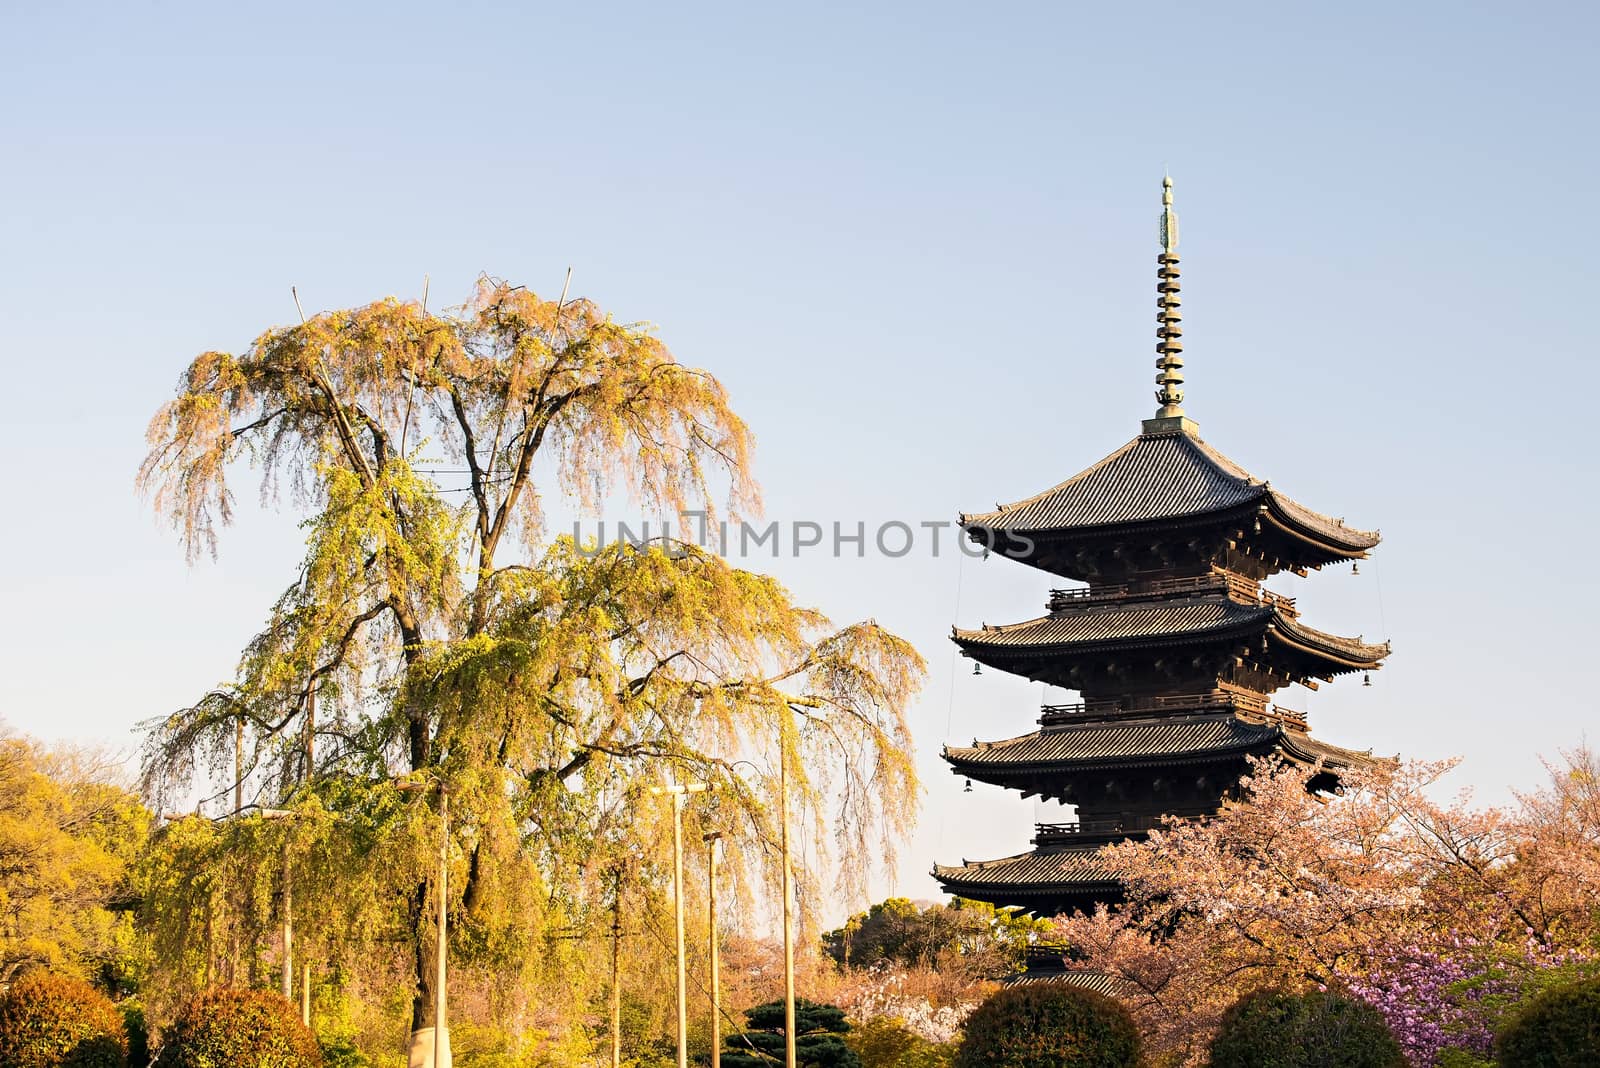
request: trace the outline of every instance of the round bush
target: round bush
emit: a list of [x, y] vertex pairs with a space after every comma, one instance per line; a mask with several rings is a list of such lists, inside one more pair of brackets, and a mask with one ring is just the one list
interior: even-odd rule
[[1057, 982], [1004, 988], [981, 1004], [969, 1018], [954, 1060], [954, 1068], [1133, 1068], [1141, 1063], [1140, 1038], [1131, 1017], [1118, 1002], [1088, 990]]
[[0, 1065], [15, 1068], [126, 1068], [128, 1042], [121, 1015], [109, 999], [83, 981], [32, 971], [19, 979], [0, 998]]
[[1498, 1062], [1504, 1068], [1573, 1068], [1594, 1065], [1600, 1054], [1600, 979], [1593, 979], [1574, 985], [1554, 988], [1538, 995], [1507, 1023], [1496, 1038], [1495, 1046]]
[[184, 1005], [174, 1023], [164, 1031], [156, 1068], [320, 1068], [323, 1059], [314, 1036], [287, 1001], [275, 993], [258, 990], [213, 989], [196, 996]]
[[1225, 1012], [1210, 1051], [1211, 1068], [1406, 1068], [1404, 1054], [1378, 1010], [1366, 1003], [1337, 993], [1313, 991], [1294, 993], [1278, 990], [1262, 990], [1244, 996]]
[[947, 1068], [952, 1049], [926, 1039], [893, 1017], [878, 1017], [853, 1025], [845, 1040], [850, 1049], [854, 1051], [862, 1068]]

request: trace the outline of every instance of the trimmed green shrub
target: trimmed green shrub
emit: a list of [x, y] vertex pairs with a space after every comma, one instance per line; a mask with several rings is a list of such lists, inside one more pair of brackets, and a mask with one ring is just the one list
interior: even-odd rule
[[881, 1017], [854, 1024], [844, 1041], [856, 1054], [864, 1068], [949, 1068], [955, 1047], [937, 1043], [924, 1038], [894, 1018]]
[[[799, 1068], [861, 1068], [861, 1062], [841, 1037], [851, 1029], [842, 1010], [833, 1006], [796, 998], [795, 1006], [796, 1061]], [[785, 1063], [785, 1006], [782, 1000], [756, 1006], [745, 1011], [747, 1031], [726, 1037], [721, 1060], [724, 1068], [767, 1068]]]
[[1600, 978], [1548, 990], [1534, 998], [1508, 1022], [1496, 1037], [1495, 1048], [1498, 1061], [1504, 1068], [1577, 1068], [1594, 1065], [1600, 1057]]
[[954, 1068], [1132, 1068], [1142, 1063], [1140, 1036], [1127, 1010], [1110, 998], [1066, 983], [1054, 982], [1004, 988], [981, 1004], [969, 1018], [954, 1060]]
[[1407, 1061], [1379, 1010], [1362, 1001], [1334, 992], [1311, 991], [1300, 993], [1268, 989], [1245, 995], [1225, 1012], [1210, 1051], [1210, 1068], [1405, 1068]]
[[349, 1036], [324, 1037], [318, 1037], [324, 1068], [373, 1068], [373, 1062], [355, 1043], [354, 1039]]
[[259, 990], [238, 990], [219, 988], [195, 996], [182, 1007], [175, 1022], [163, 1032], [160, 1054], [155, 1063], [161, 1068], [322, 1068], [322, 1055], [313, 1033], [303, 1025], [293, 1007], [277, 993]]
[[126, 1068], [128, 1041], [120, 1012], [108, 998], [83, 981], [35, 971], [21, 976], [0, 998], [0, 1064], [10, 1068]]

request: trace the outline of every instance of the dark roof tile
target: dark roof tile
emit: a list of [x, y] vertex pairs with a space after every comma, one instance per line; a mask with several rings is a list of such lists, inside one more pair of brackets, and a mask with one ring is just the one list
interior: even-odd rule
[[1314, 740], [1302, 731], [1289, 731], [1276, 723], [1247, 720], [1231, 713], [1203, 717], [1146, 719], [1078, 724], [1043, 729], [1019, 737], [967, 747], [947, 747], [943, 757], [953, 765], [1001, 769], [1018, 766], [1159, 763], [1165, 758], [1256, 750], [1271, 745], [1282, 745], [1300, 759], [1346, 766], [1368, 762], [1371, 756]]
[[1234, 631], [1252, 632], [1270, 626], [1286, 642], [1307, 647], [1357, 665], [1374, 666], [1389, 654], [1389, 646], [1325, 633], [1309, 627], [1272, 606], [1250, 607], [1226, 598], [1214, 597], [1170, 601], [1133, 607], [1108, 605], [1074, 608], [1024, 622], [966, 630], [955, 628], [952, 637], [964, 650], [989, 652], [1053, 650], [1064, 651], [1106, 643], [1125, 645], [1200, 640]]
[[986, 627], [975, 631], [955, 630], [956, 641], [991, 646], [1016, 645], [1020, 646], [1063, 645], [1199, 634], [1211, 631], [1227, 630], [1264, 621], [1274, 613], [1270, 606], [1250, 607], [1224, 598], [1167, 601], [1134, 606], [1106, 605], [1077, 608], [1019, 623]]
[[1086, 470], [1037, 495], [990, 512], [962, 516], [963, 525], [1007, 532], [1032, 533], [1133, 524], [1222, 512], [1255, 502], [1266, 502], [1295, 526], [1344, 550], [1358, 553], [1377, 545], [1379, 534], [1350, 528], [1341, 521], [1306, 508], [1270, 487], [1197, 437], [1185, 432], [1140, 436]]
[[1088, 763], [1252, 748], [1274, 739], [1279, 729], [1270, 723], [1249, 723], [1231, 714], [1200, 719], [1165, 719], [1098, 723], [1045, 729], [1015, 738], [967, 747], [950, 747], [944, 757], [952, 763], [993, 764]]
[[1074, 882], [1091, 883], [1116, 883], [1120, 877], [1116, 871], [1105, 866], [1098, 858], [1098, 846], [1050, 850], [1035, 850], [1009, 857], [954, 866], [935, 865], [932, 873], [936, 879], [950, 887], [991, 885], [1055, 887]]
[[1026, 972], [1005, 978], [1002, 982], [1006, 986], [1027, 986], [1055, 983], [1077, 987], [1119, 1000], [1138, 1002], [1147, 1002], [1151, 1000], [1138, 986], [1119, 977], [1096, 971], [1069, 970], [1065, 968]]

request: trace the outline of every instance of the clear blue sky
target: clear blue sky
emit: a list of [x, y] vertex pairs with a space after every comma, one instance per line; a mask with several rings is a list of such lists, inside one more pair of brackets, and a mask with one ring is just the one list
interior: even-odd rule
[[[449, 6], [11, 5], [0, 16], [0, 230], [7, 457], [0, 718], [24, 732], [133, 744], [132, 728], [224, 679], [300, 553], [294, 514], [246, 505], [217, 562], [192, 568], [131, 493], [145, 422], [194, 352], [244, 346], [263, 327], [292, 319], [291, 282], [313, 309], [416, 294], [428, 273], [435, 303], [458, 301], [484, 270], [553, 294], [570, 263], [577, 291], [627, 319], [651, 319], [681, 359], [715, 371], [755, 429], [771, 519], [936, 519], [1036, 492], [1117, 448], [1151, 412], [1154, 229], [1163, 166], [1175, 176], [1183, 233], [1190, 410], [1208, 441], [1306, 503], [1386, 534], [1373, 565], [1290, 584], [1314, 626], [1394, 640], [1395, 655], [1375, 683], [1286, 696], [1329, 741], [1408, 754], [1465, 758], [1456, 780], [1494, 802], [1539, 781], [1539, 756], [1579, 742], [1595, 722], [1595, 250], [1594, 8], [1589, 5], [908, 5], [865, 13], [850, 5]], [[770, 565], [798, 595], [844, 621], [871, 615], [919, 643], [934, 669], [914, 721], [928, 792], [921, 830], [904, 848], [900, 891], [931, 896], [927, 865], [1025, 849], [1035, 808], [989, 786], [965, 796], [937, 756], [942, 740], [1022, 734], [1036, 715], [1038, 688], [953, 666], [947, 628], [1037, 615], [1049, 579], [1007, 560], [965, 565], [920, 553], [901, 560], [784, 559]]]

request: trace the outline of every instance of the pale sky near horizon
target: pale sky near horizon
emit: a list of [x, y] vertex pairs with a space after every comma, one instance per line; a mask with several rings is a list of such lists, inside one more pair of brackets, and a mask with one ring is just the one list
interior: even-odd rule
[[[197, 351], [242, 348], [265, 326], [292, 321], [291, 283], [311, 309], [349, 306], [390, 294], [458, 303], [484, 271], [554, 296], [571, 264], [575, 291], [627, 320], [650, 320], [680, 359], [719, 375], [755, 431], [769, 520], [916, 525], [1031, 495], [1121, 446], [1153, 410], [1153, 262], [1162, 168], [1174, 175], [1182, 232], [1189, 410], [1207, 441], [1303, 503], [1386, 535], [1372, 564], [1285, 583], [1314, 627], [1394, 641], [1394, 656], [1368, 689], [1351, 680], [1283, 701], [1308, 712], [1319, 738], [1376, 752], [1463, 759], [1451, 782], [1495, 803], [1540, 782], [1540, 761], [1595, 731], [1595, 348], [1596, 9], [1581, 4], [1107, 5], [558, 5], [34, 5], [0, 4], [0, 234], [8, 475], [0, 647], [0, 720], [16, 731], [132, 747], [136, 722], [177, 708], [226, 677], [301, 553], [292, 510], [257, 506], [250, 482], [217, 561], [192, 566], [131, 491], [145, 423]], [[932, 671], [912, 718], [927, 792], [920, 827], [877, 890], [934, 897], [929, 864], [1018, 853], [1045, 810], [987, 785], [965, 795], [937, 755], [943, 741], [1009, 737], [1032, 729], [1039, 688], [954, 662], [948, 628], [1037, 616], [1051, 578], [1010, 561], [933, 557], [925, 541], [906, 558], [804, 556], [752, 561], [841, 622], [871, 616], [917, 643]]]

